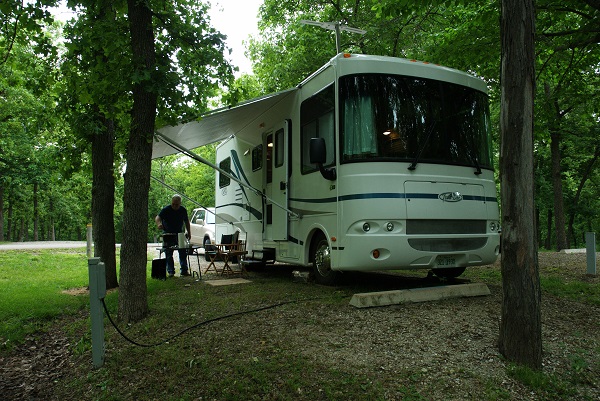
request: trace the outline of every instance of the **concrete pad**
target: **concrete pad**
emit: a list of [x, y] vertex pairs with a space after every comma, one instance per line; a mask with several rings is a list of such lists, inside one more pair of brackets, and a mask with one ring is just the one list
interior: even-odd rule
[[232, 279], [212, 280], [208, 280], [205, 282], [209, 285], [214, 286], [222, 286], [238, 284], [250, 283], [251, 281], [241, 278], [234, 278]]
[[562, 253], [567, 254], [571, 254], [586, 253], [586, 249], [584, 248], [582, 249], [563, 249], [559, 252]]
[[412, 303], [432, 301], [453, 298], [491, 295], [489, 289], [484, 283], [473, 283], [471, 284], [451, 285], [421, 288], [365, 293], [354, 294], [350, 301], [350, 305], [360, 308], [383, 306], [407, 303]]

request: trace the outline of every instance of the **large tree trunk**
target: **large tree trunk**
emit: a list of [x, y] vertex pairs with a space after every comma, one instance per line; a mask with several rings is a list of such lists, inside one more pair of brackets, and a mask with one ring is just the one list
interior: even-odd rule
[[[142, 320], [148, 313], [146, 278], [146, 266], [148, 223], [148, 195], [150, 184], [152, 145], [156, 112], [157, 96], [151, 89], [151, 79], [135, 83], [133, 95], [132, 126], [127, 148], [127, 168], [124, 180], [123, 243], [121, 250], [121, 280], [119, 302], [119, 318], [126, 322]], [[152, 14], [146, 3], [135, 0], [128, 0], [128, 12], [134, 68], [139, 76], [153, 76], [155, 68], [155, 57], [154, 38], [152, 26]]]
[[93, 172], [92, 195], [92, 236], [95, 244], [94, 251], [95, 256], [101, 258], [105, 265], [106, 288], [109, 289], [118, 287], [116, 268], [115, 234], [114, 227], [114, 141], [115, 129], [113, 120], [103, 119], [104, 132], [93, 135], [92, 142], [92, 168]]
[[541, 317], [541, 295], [539, 281], [535, 219], [533, 163], [533, 105], [535, 81], [534, 68], [534, 11], [533, 0], [502, 0], [501, 35], [502, 48], [501, 95], [501, 184], [503, 227], [502, 258], [501, 262], [503, 290], [502, 314], [499, 337], [499, 350], [508, 360], [540, 370], [542, 364]]
[[0, 241], [4, 241], [5, 240], [4, 233], [4, 186], [1, 181], [0, 184]]
[[562, 158], [560, 148], [562, 138], [560, 133], [562, 116], [559, 104], [553, 95], [549, 82], [544, 83], [544, 90], [548, 112], [548, 129], [550, 133], [551, 140], [550, 144], [551, 154], [551, 174], [553, 189], [553, 198], [554, 218], [557, 247], [557, 251], [569, 248], [567, 236], [564, 206], [562, 179], [561, 162]]
[[550, 146], [551, 150], [552, 168], [552, 178], [554, 198], [554, 217], [557, 246], [557, 251], [568, 248], [568, 244], [566, 232], [566, 225], [564, 209], [561, 164], [560, 141], [561, 141], [560, 134], [556, 129], [551, 132], [551, 142]]

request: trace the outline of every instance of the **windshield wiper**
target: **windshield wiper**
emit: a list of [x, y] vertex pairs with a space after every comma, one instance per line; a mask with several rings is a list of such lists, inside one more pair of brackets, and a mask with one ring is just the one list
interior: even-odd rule
[[434, 121], [430, 127], [424, 142], [419, 151], [417, 155], [411, 164], [407, 169], [412, 171], [415, 170], [418, 163], [430, 137], [436, 124], [436, 123], [435, 119]]
[[476, 157], [471, 157], [470, 153], [469, 152], [469, 157], [470, 157], [472, 162], [475, 164], [476, 170], [474, 173], [476, 175], [481, 175], [482, 173], [481, 167], [480, 166]]

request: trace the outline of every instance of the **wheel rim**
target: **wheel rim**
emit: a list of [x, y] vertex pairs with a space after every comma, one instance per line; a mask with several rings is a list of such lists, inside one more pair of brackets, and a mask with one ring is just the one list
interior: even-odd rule
[[326, 276], [331, 273], [331, 263], [330, 250], [327, 241], [322, 240], [318, 245], [315, 254], [315, 266], [317, 270], [321, 276]]

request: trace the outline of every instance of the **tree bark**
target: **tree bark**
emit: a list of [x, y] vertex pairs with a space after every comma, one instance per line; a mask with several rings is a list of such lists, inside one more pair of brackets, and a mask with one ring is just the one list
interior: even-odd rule
[[0, 241], [4, 241], [5, 240], [4, 233], [4, 186], [2, 182], [0, 182]]
[[156, 112], [157, 96], [151, 89], [152, 79], [155, 69], [155, 56], [154, 37], [152, 25], [152, 14], [146, 3], [135, 0], [128, 0], [128, 12], [134, 68], [140, 78], [146, 75], [150, 78], [135, 82], [133, 93], [132, 126], [127, 146], [127, 168], [124, 179], [123, 240], [121, 251], [121, 280], [119, 302], [119, 318], [125, 322], [142, 320], [148, 313], [146, 278], [146, 266], [148, 223], [148, 195], [150, 184], [152, 145]]
[[552, 209], [548, 209], [547, 216], [547, 234], [545, 242], [545, 248], [546, 250], [550, 250], [552, 246], [552, 220], [553, 216]]
[[561, 119], [560, 107], [554, 98], [551, 90], [550, 85], [547, 81], [544, 86], [544, 90], [546, 98], [547, 107], [549, 111], [548, 116], [549, 120], [548, 127], [551, 139], [550, 145], [551, 153], [551, 174], [553, 189], [554, 222], [555, 226], [557, 251], [569, 248], [566, 230], [566, 224], [564, 208], [561, 163], [561, 158], [560, 146], [562, 137], [560, 133]]
[[499, 338], [499, 350], [508, 360], [539, 370], [542, 365], [541, 318], [541, 295], [539, 281], [535, 219], [533, 161], [533, 103], [535, 86], [534, 51], [535, 18], [533, 0], [502, 0], [501, 33], [502, 52], [501, 91], [501, 174], [503, 181], [501, 186], [503, 226], [502, 257], [501, 265], [503, 288], [502, 311]]
[[33, 240], [38, 242], [39, 236], [39, 225], [38, 194], [38, 190], [39, 184], [36, 182], [34, 182], [33, 187], [33, 192], [34, 224]]
[[12, 241], [15, 229], [14, 230], [13, 213], [13, 205], [9, 195], [8, 219], [7, 217], [8, 224], [7, 233], [7, 237], [6, 237], [8, 241]]
[[575, 236], [574, 229], [574, 223], [576, 211], [580, 200], [582, 191], [586, 183], [594, 170], [594, 166], [596, 162], [600, 156], [600, 145], [597, 145], [593, 157], [589, 160], [583, 173], [579, 184], [576, 193], [571, 209], [568, 225], [568, 230], [570, 237], [573, 241], [576, 248], [577, 246], [577, 240]]
[[[118, 284], [116, 270], [115, 234], [114, 223], [114, 203], [115, 199], [114, 164], [114, 143], [115, 127], [113, 121], [103, 118], [102, 122], [104, 127], [103, 131], [92, 136], [92, 169], [93, 173], [92, 192], [92, 236], [95, 244], [94, 251], [95, 256], [101, 258], [105, 265], [106, 289], [116, 288]], [[98, 115], [100, 110], [96, 110]]]

